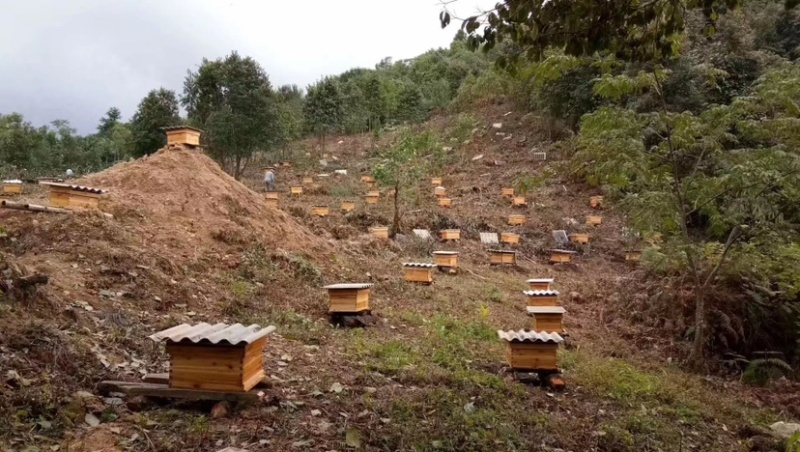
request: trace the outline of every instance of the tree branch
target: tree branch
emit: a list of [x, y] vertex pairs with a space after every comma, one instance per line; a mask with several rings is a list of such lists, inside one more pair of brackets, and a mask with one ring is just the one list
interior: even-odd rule
[[724, 262], [727, 255], [732, 246], [735, 241], [741, 234], [741, 227], [737, 224], [730, 233], [726, 242], [722, 255], [717, 263], [710, 273], [705, 281], [701, 287], [701, 290], [704, 290], [710, 283], [716, 275]]

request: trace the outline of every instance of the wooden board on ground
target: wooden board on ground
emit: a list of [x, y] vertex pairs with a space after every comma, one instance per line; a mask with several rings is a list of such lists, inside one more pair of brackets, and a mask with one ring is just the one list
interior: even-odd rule
[[100, 382], [97, 389], [104, 394], [108, 394], [112, 392], [117, 392], [133, 396], [137, 395], [162, 398], [173, 398], [203, 400], [211, 400], [241, 402], [257, 402], [261, 397], [263, 393], [263, 389], [254, 389], [247, 392], [230, 392], [175, 388], [170, 388], [167, 384], [159, 383], [116, 381], [109, 380]]

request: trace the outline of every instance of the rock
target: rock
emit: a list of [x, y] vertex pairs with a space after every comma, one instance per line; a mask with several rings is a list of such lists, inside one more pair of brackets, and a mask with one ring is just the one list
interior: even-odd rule
[[332, 384], [330, 388], [330, 392], [339, 393], [341, 393], [344, 389], [344, 388], [340, 383], [336, 382]]
[[471, 159], [472, 161], [476, 161], [481, 159], [485, 156], [482, 154], [480, 154], [476, 156]]
[[214, 405], [211, 410], [211, 415], [212, 419], [217, 419], [225, 417], [229, 413], [228, 402], [223, 401]]
[[582, 298], [580, 294], [577, 292], [574, 291], [570, 292], [570, 300], [574, 302], [580, 302]]
[[493, 128], [498, 129], [502, 129], [503, 125], [502, 123], [493, 123], [492, 126]]
[[143, 410], [147, 405], [147, 399], [143, 396], [133, 396], [126, 401], [126, 406], [129, 410], [133, 412], [137, 412]]
[[316, 417], [321, 415], [321, 411], [316, 409], [312, 410], [311, 411], [311, 415]]
[[84, 420], [89, 426], [94, 427], [100, 424], [100, 420], [94, 414], [90, 413], [86, 413], [85, 417], [84, 415]]
[[788, 423], [780, 421], [770, 425], [770, 428], [775, 435], [783, 439], [787, 440], [791, 437], [796, 433], [800, 432], [800, 424], [796, 423]]

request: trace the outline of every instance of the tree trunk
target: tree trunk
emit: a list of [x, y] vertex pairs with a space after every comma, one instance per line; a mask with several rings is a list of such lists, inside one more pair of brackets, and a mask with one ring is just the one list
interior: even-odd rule
[[236, 156], [234, 160], [234, 177], [237, 182], [240, 178], [240, 173], [241, 169], [240, 168], [241, 160], [241, 156], [237, 155]]
[[394, 198], [394, 212], [392, 229], [391, 233], [391, 237], [394, 238], [398, 232], [400, 227], [399, 199], [399, 183], [396, 183], [394, 189], [395, 189]]

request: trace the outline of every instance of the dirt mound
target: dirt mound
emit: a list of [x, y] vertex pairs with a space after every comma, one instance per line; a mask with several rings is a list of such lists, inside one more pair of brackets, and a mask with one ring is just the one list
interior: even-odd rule
[[263, 196], [249, 189], [223, 171], [216, 162], [201, 152], [186, 150], [169, 150], [165, 148], [148, 157], [117, 165], [102, 172], [84, 177], [76, 183], [107, 189], [109, 193], [101, 203], [101, 209], [113, 213], [118, 221], [125, 223], [138, 223], [145, 240], [163, 243], [170, 247], [195, 246], [221, 240], [229, 245], [243, 244], [254, 239], [271, 248], [278, 248], [290, 251], [302, 249], [307, 250], [325, 246], [322, 241], [284, 212], [266, 205]]

